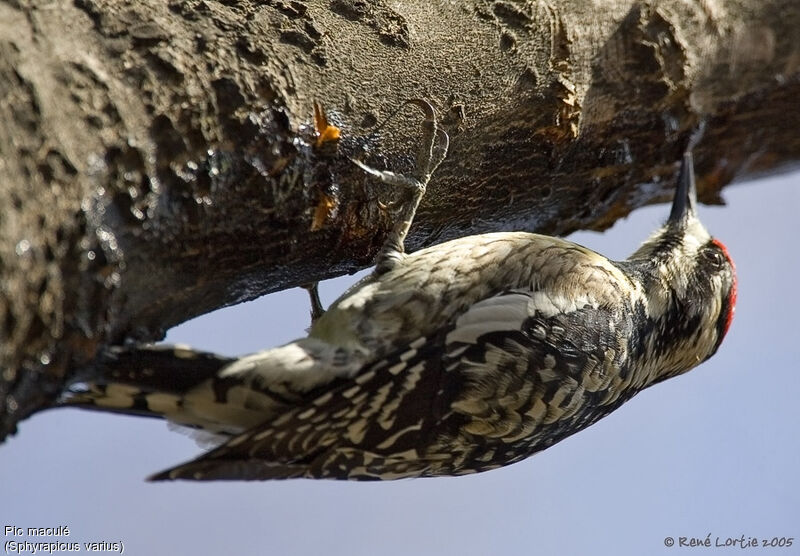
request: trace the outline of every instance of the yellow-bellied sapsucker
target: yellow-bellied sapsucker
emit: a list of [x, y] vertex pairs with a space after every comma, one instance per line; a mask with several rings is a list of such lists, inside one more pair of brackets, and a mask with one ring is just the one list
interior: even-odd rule
[[710, 236], [696, 215], [692, 155], [684, 155], [672, 209], [667, 222], [625, 261], [612, 261], [571, 241], [529, 233], [494, 233], [465, 237], [405, 255], [402, 243], [425, 185], [447, 149], [446, 133], [436, 128], [432, 110], [421, 103], [428, 113], [419, 177], [409, 178], [361, 166], [385, 182], [407, 186], [413, 197], [399, 209], [397, 228], [378, 260], [375, 272], [350, 289], [314, 322], [306, 338], [238, 359], [226, 359], [182, 348], [123, 348], [109, 351], [99, 365], [113, 370], [67, 400], [68, 404], [154, 415], [219, 435], [223, 443], [197, 459], [156, 475], [153, 479], [270, 479], [303, 477], [365, 480], [456, 475], [480, 472], [517, 462], [591, 425], [648, 386], [687, 371], [715, 354], [731, 323], [736, 297], [735, 268], [724, 246]]

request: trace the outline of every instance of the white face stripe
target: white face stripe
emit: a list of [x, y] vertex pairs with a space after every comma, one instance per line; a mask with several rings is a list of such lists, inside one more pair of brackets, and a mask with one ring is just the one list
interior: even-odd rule
[[[681, 234], [682, 250], [684, 254], [691, 255], [696, 252], [713, 238], [696, 215], [686, 222], [686, 229], [684, 234]], [[649, 236], [633, 254], [628, 259], [643, 258], [647, 258], [658, 245], [661, 238], [666, 235], [670, 224], [665, 224]]]
[[[647, 294], [646, 313], [648, 317], [657, 318], [667, 310], [670, 292], [680, 297], [684, 297], [689, 286], [689, 277], [693, 275], [693, 268], [686, 269], [686, 261], [699, 261], [698, 252], [711, 241], [712, 237], [696, 215], [686, 222], [686, 230], [670, 256], [659, 260], [656, 270], [660, 282], [664, 284], [664, 288], [652, 288]], [[654, 251], [660, 249], [662, 238], [669, 233], [669, 225], [666, 224], [652, 234], [628, 259], [651, 259], [654, 255]]]

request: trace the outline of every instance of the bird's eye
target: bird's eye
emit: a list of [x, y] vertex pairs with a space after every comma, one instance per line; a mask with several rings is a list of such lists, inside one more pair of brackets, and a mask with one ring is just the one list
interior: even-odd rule
[[703, 251], [703, 254], [707, 261], [716, 268], [721, 268], [723, 265], [724, 259], [721, 253], [717, 250], [712, 248], [708, 248]]

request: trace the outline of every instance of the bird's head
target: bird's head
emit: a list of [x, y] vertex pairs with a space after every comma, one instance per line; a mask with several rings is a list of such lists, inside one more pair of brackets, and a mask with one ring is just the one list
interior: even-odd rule
[[737, 282], [734, 264], [724, 244], [711, 236], [699, 220], [696, 210], [696, 190], [692, 156], [688, 151], [683, 157], [675, 195], [670, 215], [664, 226], [653, 234], [630, 258], [644, 274], [647, 321], [652, 324], [651, 337], [643, 339], [656, 357], [664, 358], [662, 372], [657, 380], [685, 372], [714, 354], [728, 331], [733, 318], [737, 294]]

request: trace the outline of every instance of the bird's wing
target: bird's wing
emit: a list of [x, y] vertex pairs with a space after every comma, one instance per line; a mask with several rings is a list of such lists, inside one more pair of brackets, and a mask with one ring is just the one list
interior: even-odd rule
[[616, 376], [611, 371], [621, 355], [613, 344], [619, 324], [610, 310], [587, 303], [567, 303], [536, 292], [512, 291], [478, 302], [435, 337], [419, 338], [349, 379], [341, 379], [308, 403], [289, 411], [264, 426], [258, 426], [197, 459], [157, 475], [152, 479], [261, 479], [303, 477], [350, 479], [383, 479], [425, 475], [454, 474], [486, 469], [521, 459], [536, 450], [525, 447], [519, 458], [506, 452], [520, 449], [518, 443], [534, 437], [538, 429], [548, 430], [542, 441], [551, 444], [578, 419], [593, 422], [579, 411], [587, 401], [602, 405]]

